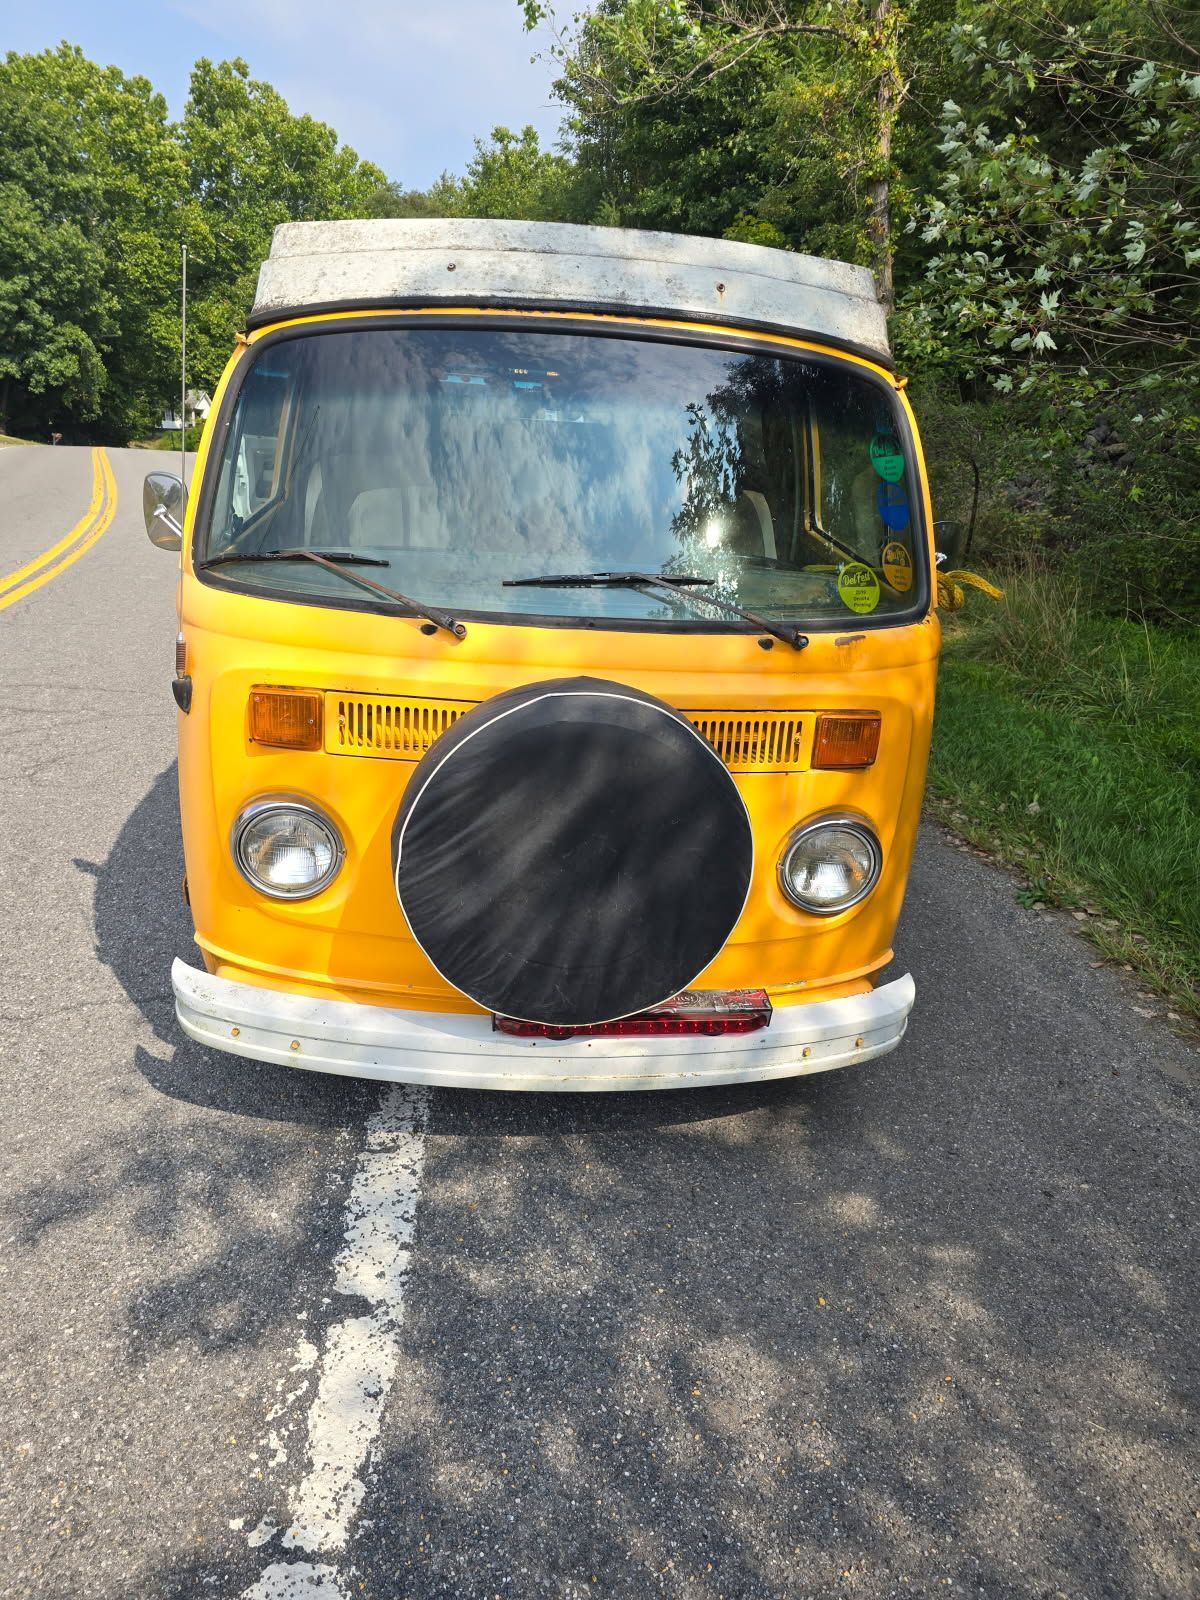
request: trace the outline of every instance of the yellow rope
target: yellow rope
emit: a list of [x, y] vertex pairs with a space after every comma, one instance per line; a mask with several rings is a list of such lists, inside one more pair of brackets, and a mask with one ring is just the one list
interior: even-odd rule
[[996, 601], [1004, 600], [1004, 591], [974, 573], [961, 571], [939, 572], [937, 577], [938, 606], [948, 611], [955, 611], [961, 608], [965, 601], [964, 585], [974, 588]]

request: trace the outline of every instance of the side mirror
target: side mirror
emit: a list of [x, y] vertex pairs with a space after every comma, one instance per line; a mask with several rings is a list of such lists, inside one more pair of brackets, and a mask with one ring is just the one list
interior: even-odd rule
[[962, 522], [955, 520], [934, 521], [933, 529], [935, 549], [938, 567], [952, 570], [960, 567], [965, 555], [965, 529]]
[[146, 476], [143, 492], [143, 507], [147, 533], [152, 543], [158, 547], [178, 551], [182, 546], [183, 520], [186, 503], [186, 490], [181, 480], [170, 473], [152, 472]]

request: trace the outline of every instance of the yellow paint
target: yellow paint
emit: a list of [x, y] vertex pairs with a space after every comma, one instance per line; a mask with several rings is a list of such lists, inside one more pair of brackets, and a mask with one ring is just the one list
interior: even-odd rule
[[[889, 960], [916, 834], [928, 753], [940, 632], [935, 612], [909, 625], [873, 628], [862, 634], [813, 633], [807, 650], [759, 649], [756, 634], [655, 633], [471, 621], [465, 640], [421, 633], [421, 621], [280, 601], [201, 583], [190, 562], [197, 495], [186, 508], [179, 614], [194, 688], [190, 715], [178, 715], [180, 794], [185, 856], [197, 940], [210, 970], [232, 980], [297, 994], [444, 1012], [478, 1010], [435, 972], [412, 938], [394, 894], [390, 853], [391, 824], [415, 763], [318, 751], [292, 752], [250, 744], [247, 734], [248, 692], [257, 685], [477, 703], [520, 684], [584, 673], [626, 682], [682, 710], [797, 712], [811, 725], [815, 713], [875, 710], [883, 715], [879, 758], [864, 771], [745, 772], [734, 778], [752, 816], [756, 857], [750, 897], [731, 939], [695, 985], [703, 988], [766, 987], [778, 1006], [863, 992]], [[346, 842], [345, 866], [327, 891], [301, 903], [276, 902], [256, 893], [233, 867], [229, 829], [242, 808], [255, 797], [280, 793], [306, 797], [331, 816]], [[825, 919], [804, 914], [784, 898], [775, 879], [780, 852], [797, 822], [835, 809], [857, 813], [872, 822], [884, 850], [884, 872], [873, 894], [850, 911]], [[815, 351], [876, 372], [892, 385], [914, 431], [916, 473], [928, 530], [933, 520], [915, 420], [895, 378], [872, 362], [803, 340], [756, 334], [756, 343]], [[230, 382], [268, 327], [237, 349], [213, 399], [217, 409]], [[371, 312], [289, 319], [288, 326], [350, 322]], [[644, 318], [571, 318], [605, 325], [682, 326]], [[194, 482], [202, 482], [214, 429], [204, 430]], [[561, 312], [513, 313], [524, 323], [554, 322]], [[745, 331], [690, 325], [745, 340]]]
[[[54, 545], [20, 569], [0, 580], [0, 611], [38, 589], [66, 570], [95, 544], [111, 524], [117, 508], [118, 498], [114, 476], [104, 448], [92, 450], [93, 490], [87, 511], [74, 528]], [[49, 567], [45, 565], [65, 550], [66, 554]], [[29, 572], [37, 575], [21, 582]]]
[[92, 489], [90, 501], [84, 515], [64, 537], [20, 568], [0, 579], [0, 594], [4, 593], [51, 560], [82, 534], [99, 511], [103, 499], [104, 482], [101, 470], [99, 449], [93, 448], [90, 455], [92, 470]]

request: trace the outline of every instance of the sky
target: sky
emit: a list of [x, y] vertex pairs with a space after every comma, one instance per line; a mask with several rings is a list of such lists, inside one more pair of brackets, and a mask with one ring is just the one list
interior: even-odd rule
[[254, 77], [274, 85], [296, 113], [308, 113], [334, 127], [342, 140], [406, 188], [425, 188], [443, 171], [461, 172], [473, 153], [473, 142], [499, 124], [518, 129], [532, 122], [546, 144], [555, 140], [562, 110], [551, 102], [552, 66], [529, 58], [549, 40], [525, 34], [517, 0], [211, 0], [58, 0], [42, 7], [24, 0], [0, 0], [0, 50], [39, 51], [67, 39], [93, 59], [149, 78], [178, 117], [185, 101], [191, 64], [199, 57], [246, 59]]

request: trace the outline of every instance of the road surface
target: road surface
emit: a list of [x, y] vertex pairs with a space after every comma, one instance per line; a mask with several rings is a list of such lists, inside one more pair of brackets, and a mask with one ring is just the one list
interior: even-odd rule
[[[0, 1594], [49, 1600], [185, 1597], [707, 1597], [898, 1596], [1178, 1597], [1195, 1595], [1198, 1569], [1196, 1247], [1197, 1057], [1060, 919], [1018, 906], [1011, 881], [931, 829], [923, 836], [897, 951], [918, 982], [918, 1006], [901, 1052], [863, 1069], [757, 1087], [606, 1098], [397, 1092], [209, 1055], [176, 1031], [167, 975], [173, 955], [196, 960], [180, 895], [171, 695], [176, 561], [148, 544], [141, 524], [141, 475], [167, 459], [115, 449], [83, 554], [10, 605], [0, 577], [0, 1203], [4, 1216], [0, 1288]], [[81, 523], [98, 479], [88, 450], [0, 451], [0, 575], [17, 572]], [[383, 1267], [371, 1257], [371, 1227], [395, 1247]]]

